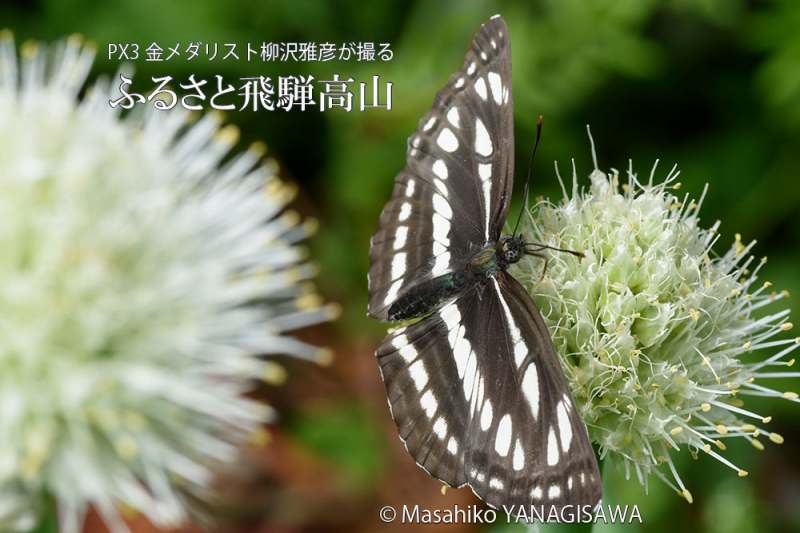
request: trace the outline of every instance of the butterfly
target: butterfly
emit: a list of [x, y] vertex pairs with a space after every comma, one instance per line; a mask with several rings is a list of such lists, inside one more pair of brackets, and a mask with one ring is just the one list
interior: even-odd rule
[[371, 240], [368, 315], [381, 320], [401, 323], [384, 340], [376, 352], [391, 411], [400, 436], [416, 463], [431, 475], [451, 487], [470, 486], [475, 494], [492, 506], [515, 505], [597, 505], [602, 494], [597, 462], [547, 329], [529, 294], [506, 270], [524, 256], [548, 247], [525, 242], [521, 235], [502, 235], [513, 187], [513, 109], [511, 89], [511, 51], [506, 23], [498, 14], [482, 25], [473, 40], [461, 69], [451, 77], [409, 139], [405, 168], [397, 175], [391, 197], [380, 215], [379, 228]]

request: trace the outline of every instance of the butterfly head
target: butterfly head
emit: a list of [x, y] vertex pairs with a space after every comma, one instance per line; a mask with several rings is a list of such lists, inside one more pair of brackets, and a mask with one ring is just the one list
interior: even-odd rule
[[521, 236], [506, 235], [501, 238], [497, 246], [497, 255], [501, 263], [508, 265], [516, 263], [520, 260], [525, 253], [525, 242]]

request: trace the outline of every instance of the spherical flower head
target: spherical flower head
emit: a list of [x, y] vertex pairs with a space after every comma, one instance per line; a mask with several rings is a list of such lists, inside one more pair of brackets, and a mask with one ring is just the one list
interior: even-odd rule
[[307, 282], [315, 273], [298, 243], [312, 227], [284, 209], [294, 190], [275, 176], [275, 162], [263, 161], [263, 147], [230, 154], [237, 137], [234, 127], [221, 127], [217, 116], [205, 116], [194, 122], [182, 110], [134, 112], [123, 118], [109, 106], [113, 85], [100, 82], [78, 98], [93, 60], [92, 50], [75, 38], [50, 49], [23, 44], [20, 61], [9, 33], [0, 39], [0, 416], [0, 530], [28, 529], [36, 522], [39, 502], [50, 497], [57, 503], [61, 531], [77, 532], [88, 507], [93, 505], [113, 531], [126, 531], [119, 511], [141, 512], [158, 526], [174, 526], [186, 520], [191, 502], [206, 499], [214, 469], [237, 460], [237, 453], [248, 441], [263, 441], [262, 424], [272, 416], [269, 407], [245, 395], [260, 381], [280, 382], [284, 371], [268, 356], [284, 354], [322, 361], [330, 354], [285, 334], [289, 331], [328, 319], [336, 310], [321, 303]]
[[655, 165], [647, 182], [641, 184], [631, 167], [623, 184], [616, 170], [606, 173], [594, 168], [588, 190], [580, 190], [573, 170], [573, 191], [558, 204], [537, 203], [522, 232], [528, 239], [554, 247], [580, 251], [585, 257], [549, 251], [543, 277], [543, 259], [529, 256], [520, 263], [528, 286], [547, 324], [591, 438], [599, 447], [601, 455], [622, 463], [628, 476], [632, 471], [644, 485], [650, 473], [656, 475], [691, 502], [692, 497], [675, 468], [670, 454], [689, 450], [693, 455], [708, 454], [745, 477], [748, 473], [725, 458], [726, 442], [735, 437], [762, 449], [765, 441], [780, 443], [783, 437], [765, 428], [771, 419], [746, 409], [745, 400], [751, 396], [774, 396], [796, 401], [798, 395], [765, 387], [761, 380], [795, 375], [772, 370], [794, 364], [787, 357], [798, 345], [798, 339], [774, 339], [792, 328], [787, 309], [772, 309], [786, 294], [771, 292], [769, 282], [759, 282], [759, 272], [767, 259], [754, 259], [738, 235], [729, 250], [720, 257], [713, 252], [719, 222], [707, 229], [701, 226], [698, 214], [701, 202], [675, 195], [680, 186], [674, 167], [663, 182], [654, 184]]

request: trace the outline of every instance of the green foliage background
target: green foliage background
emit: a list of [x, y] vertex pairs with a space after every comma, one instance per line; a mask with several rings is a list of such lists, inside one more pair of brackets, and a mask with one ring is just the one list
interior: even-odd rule
[[[702, 214], [707, 225], [722, 219], [722, 240], [730, 242], [735, 232], [759, 241], [757, 253], [770, 256], [765, 275], [778, 287], [800, 295], [798, 244], [800, 239], [800, 3], [789, 0], [567, 0], [320, 2], [310, 0], [156, 1], [32, 0], [0, 3], [0, 27], [10, 27], [21, 41], [29, 38], [50, 41], [78, 31], [98, 44], [97, 75], [113, 73], [118, 65], [104, 56], [110, 42], [173, 45], [177, 42], [391, 41], [395, 55], [390, 63], [286, 63], [182, 61], [163, 63], [134, 62], [139, 81], [167, 73], [180, 80], [193, 73], [199, 77], [301, 74], [327, 80], [333, 73], [363, 81], [375, 73], [394, 83], [393, 111], [230, 113], [226, 118], [242, 128], [243, 142], [264, 140], [281, 163], [286, 177], [301, 183], [300, 210], [324, 222], [311, 247], [321, 266], [320, 285], [325, 296], [342, 303], [346, 314], [335, 327], [317, 333], [337, 348], [338, 362], [332, 369], [317, 370], [292, 363], [290, 386], [267, 392], [286, 417], [276, 430], [288, 449], [327, 474], [318, 483], [335, 487], [304, 492], [292, 476], [275, 482], [272, 498], [307, 498], [303, 512], [287, 513], [265, 504], [256, 524], [289, 524], [300, 530], [336, 529], [373, 531], [382, 528], [375, 511], [386, 501], [403, 501], [389, 486], [422, 487], [438, 496], [438, 485], [408, 463], [393, 431], [370, 350], [381, 338], [383, 327], [365, 319], [368, 243], [396, 172], [403, 166], [407, 138], [445, 80], [461, 64], [463, 52], [481, 22], [498, 11], [509, 22], [513, 51], [518, 186], [525, 171], [536, 115], [545, 116], [544, 140], [536, 166], [535, 193], [555, 198], [558, 192], [551, 161], [560, 160], [564, 169], [572, 157], [582, 178], [591, 170], [585, 124], [591, 124], [602, 167], [626, 168], [630, 157], [641, 171], [659, 157], [664, 171], [678, 162], [685, 191], [697, 197], [707, 181], [711, 186]], [[681, 456], [681, 467], [696, 499], [691, 506], [653, 479], [647, 496], [638, 483], [607, 467], [608, 494], [614, 502], [640, 504], [645, 526], [608, 526], [607, 530], [800, 531], [800, 509], [795, 505], [800, 489], [800, 412], [794, 404], [764, 404], [761, 410], [775, 416], [774, 428], [785, 435], [787, 443], [760, 453], [745, 444], [732, 447], [731, 456], [752, 474], [743, 480], [711, 459]], [[346, 502], [341, 520], [322, 515]], [[498, 525], [482, 527], [499, 531], [508, 529]], [[473, 503], [468, 494], [457, 501]]]

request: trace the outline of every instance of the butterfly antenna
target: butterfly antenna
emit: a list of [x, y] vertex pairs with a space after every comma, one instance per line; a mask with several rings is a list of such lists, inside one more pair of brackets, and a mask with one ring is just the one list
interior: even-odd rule
[[581, 252], [574, 250], [560, 248], [539, 243], [525, 243], [525, 249], [526, 253], [530, 254], [534, 254], [539, 252], [545, 249], [554, 251], [567, 253], [580, 258], [584, 258], [585, 254]]
[[512, 235], [517, 235], [517, 231], [523, 214], [528, 207], [530, 186], [533, 169], [533, 162], [540, 142], [543, 122], [543, 118], [540, 114], [537, 119], [535, 140], [530, 157], [526, 180], [524, 187], [524, 202], [513, 230]]

